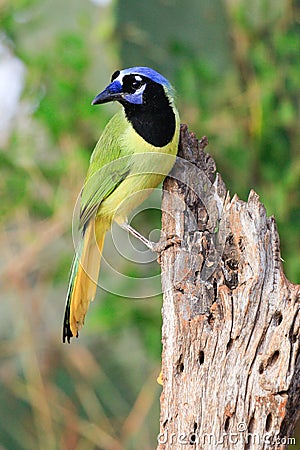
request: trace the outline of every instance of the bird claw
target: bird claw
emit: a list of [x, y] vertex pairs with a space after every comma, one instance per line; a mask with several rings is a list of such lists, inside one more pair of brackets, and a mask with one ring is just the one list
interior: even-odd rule
[[171, 236], [166, 239], [163, 238], [158, 241], [157, 243], [153, 243], [152, 251], [156, 252], [157, 253], [161, 253], [168, 248], [175, 245], [180, 245], [181, 243], [181, 239], [177, 236]]
[[163, 235], [158, 242], [154, 242], [150, 241], [142, 235], [129, 224], [127, 222], [123, 222], [125, 223], [120, 224], [121, 227], [143, 243], [153, 252], [157, 253], [158, 255], [158, 263], [159, 261], [160, 255], [163, 251], [172, 246], [176, 245], [180, 245], [182, 241], [178, 236], [174, 235], [172, 235], [166, 238]]
[[161, 261], [161, 256], [162, 252], [171, 247], [177, 245], [175, 246], [180, 246], [182, 241], [178, 236], [174, 235], [167, 238], [166, 239], [162, 238], [156, 243], [153, 242], [151, 246], [151, 250], [156, 253], [158, 254], [157, 260], [159, 264]]

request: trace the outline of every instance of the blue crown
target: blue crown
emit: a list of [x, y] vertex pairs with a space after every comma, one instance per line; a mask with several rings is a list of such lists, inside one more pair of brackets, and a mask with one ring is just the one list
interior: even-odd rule
[[133, 67], [131, 68], [123, 69], [121, 72], [125, 74], [130, 74], [143, 75], [160, 84], [165, 86], [169, 89], [173, 89], [169, 81], [159, 73], [152, 69], [147, 67]]

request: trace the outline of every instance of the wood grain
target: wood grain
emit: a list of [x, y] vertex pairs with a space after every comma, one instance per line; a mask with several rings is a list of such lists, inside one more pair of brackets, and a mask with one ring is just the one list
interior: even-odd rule
[[158, 450], [195, 448], [200, 449], [256, 449], [285, 448], [299, 415], [300, 403], [299, 311], [300, 287], [289, 282], [284, 275], [281, 262], [279, 238], [274, 218], [266, 216], [266, 211], [255, 192], [251, 191], [247, 202], [240, 200], [236, 195], [231, 199], [211, 156], [204, 151], [208, 139], [197, 140], [184, 124], [181, 129], [179, 160], [164, 184], [162, 228], [166, 236], [179, 236], [182, 244], [169, 247], [161, 254], [162, 284], [164, 293], [162, 339], [163, 346], [162, 361], [163, 390], [161, 396], [160, 434], [158, 438]]

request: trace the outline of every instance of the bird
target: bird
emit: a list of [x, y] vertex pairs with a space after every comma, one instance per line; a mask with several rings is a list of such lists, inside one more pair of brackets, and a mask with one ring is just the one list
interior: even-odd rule
[[139, 239], [154, 252], [156, 246], [128, 224], [128, 215], [150, 195], [151, 191], [159, 185], [174, 165], [178, 149], [180, 123], [179, 114], [175, 104], [175, 92], [169, 81], [157, 71], [148, 67], [132, 67], [113, 72], [110, 84], [93, 99], [92, 106], [117, 101], [121, 106], [117, 113], [109, 120], [92, 153], [86, 179], [80, 196], [79, 240], [70, 271], [63, 325], [63, 342], [70, 343], [71, 337], [77, 337], [83, 325], [90, 301], [95, 298], [101, 258], [105, 235], [114, 221], [124, 229]]

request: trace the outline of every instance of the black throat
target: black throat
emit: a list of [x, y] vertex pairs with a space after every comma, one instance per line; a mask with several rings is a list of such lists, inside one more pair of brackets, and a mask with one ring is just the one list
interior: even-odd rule
[[149, 82], [146, 87], [143, 96], [143, 104], [133, 104], [128, 102], [124, 102], [123, 105], [127, 119], [128, 119], [137, 133], [148, 143], [156, 147], [163, 147], [172, 141], [175, 132], [176, 124], [175, 114], [166, 95], [162, 86], [154, 82]]

